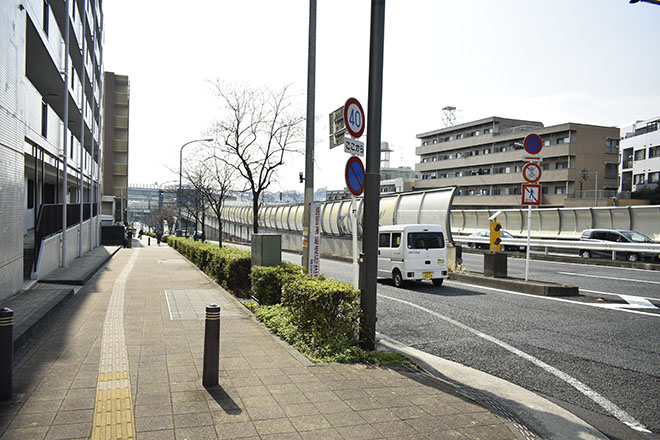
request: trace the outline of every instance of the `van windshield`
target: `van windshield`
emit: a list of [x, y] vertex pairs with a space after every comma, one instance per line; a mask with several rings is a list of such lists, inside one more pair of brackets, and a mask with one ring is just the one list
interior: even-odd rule
[[409, 249], [431, 249], [444, 248], [444, 238], [442, 232], [417, 232], [413, 233], [409, 233], [407, 239]]

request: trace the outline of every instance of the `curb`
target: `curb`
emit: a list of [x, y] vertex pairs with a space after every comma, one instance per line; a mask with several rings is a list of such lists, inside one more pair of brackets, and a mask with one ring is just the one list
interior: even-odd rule
[[477, 274], [467, 274], [456, 272], [450, 272], [448, 279], [454, 281], [463, 282], [480, 286], [495, 288], [542, 296], [560, 297], [573, 296], [579, 296], [579, 291], [577, 286], [541, 282], [537, 281], [526, 281], [521, 279], [509, 278], [492, 278]]

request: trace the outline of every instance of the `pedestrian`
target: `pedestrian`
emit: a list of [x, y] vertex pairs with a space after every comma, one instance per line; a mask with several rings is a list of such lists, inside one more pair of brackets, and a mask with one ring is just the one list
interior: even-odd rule
[[156, 233], [156, 237], [158, 246], [160, 246], [161, 239], [162, 237], [162, 233], [161, 231], [157, 231]]

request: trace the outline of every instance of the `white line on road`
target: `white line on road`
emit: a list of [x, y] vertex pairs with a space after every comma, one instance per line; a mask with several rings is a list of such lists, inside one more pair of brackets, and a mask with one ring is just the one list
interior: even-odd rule
[[402, 303], [425, 312], [467, 331], [479, 337], [495, 344], [520, 357], [536, 365], [551, 374], [566, 382], [587, 397], [599, 405], [609, 413], [631, 428], [637, 431], [647, 433], [651, 433], [647, 428], [638, 421], [616, 405], [585, 384], [535, 357], [520, 350], [494, 337], [472, 328], [460, 322], [448, 317], [410, 302], [380, 294], [378, 294], [379, 297]]
[[[474, 285], [466, 283], [461, 283], [454, 281], [446, 282], [447, 285], [464, 285], [473, 288], [481, 289], [504, 293], [542, 300], [562, 302], [574, 305], [578, 305], [599, 308], [606, 310], [611, 310], [660, 318], [660, 314], [655, 313], [651, 313], [635, 310], [630, 310], [618, 307], [617, 309], [611, 305], [599, 303], [588, 303], [554, 297], [541, 296], [506, 290], [482, 286]], [[598, 293], [607, 293], [605, 292], [599, 292], [582, 289], [579, 289], [582, 291]], [[612, 293], [612, 295], [620, 295], [618, 294]]]
[[566, 272], [556, 272], [559, 274], [575, 276], [587, 277], [594, 278], [609, 279], [623, 281], [628, 281], [641, 283], [656, 284], [660, 285], [660, 282], [658, 281], [643, 280], [631, 279], [616, 277], [612, 277], [597, 275], [592, 275], [576, 273]]

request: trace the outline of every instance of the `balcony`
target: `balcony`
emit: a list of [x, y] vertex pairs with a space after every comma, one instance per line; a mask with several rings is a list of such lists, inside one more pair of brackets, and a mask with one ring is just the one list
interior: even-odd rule
[[117, 152], [122, 152], [127, 153], [128, 151], [128, 141], [126, 140], [118, 139], [114, 139], [114, 146], [113, 150]]
[[128, 117], [124, 116], [115, 116], [115, 123], [114, 127], [116, 128], [123, 129], [128, 129], [128, 126], [129, 122]]
[[127, 92], [115, 92], [115, 104], [117, 105], [128, 106], [129, 102], [129, 96]]
[[128, 164], [114, 163], [113, 166], [113, 175], [115, 175], [126, 176], [128, 172]]

